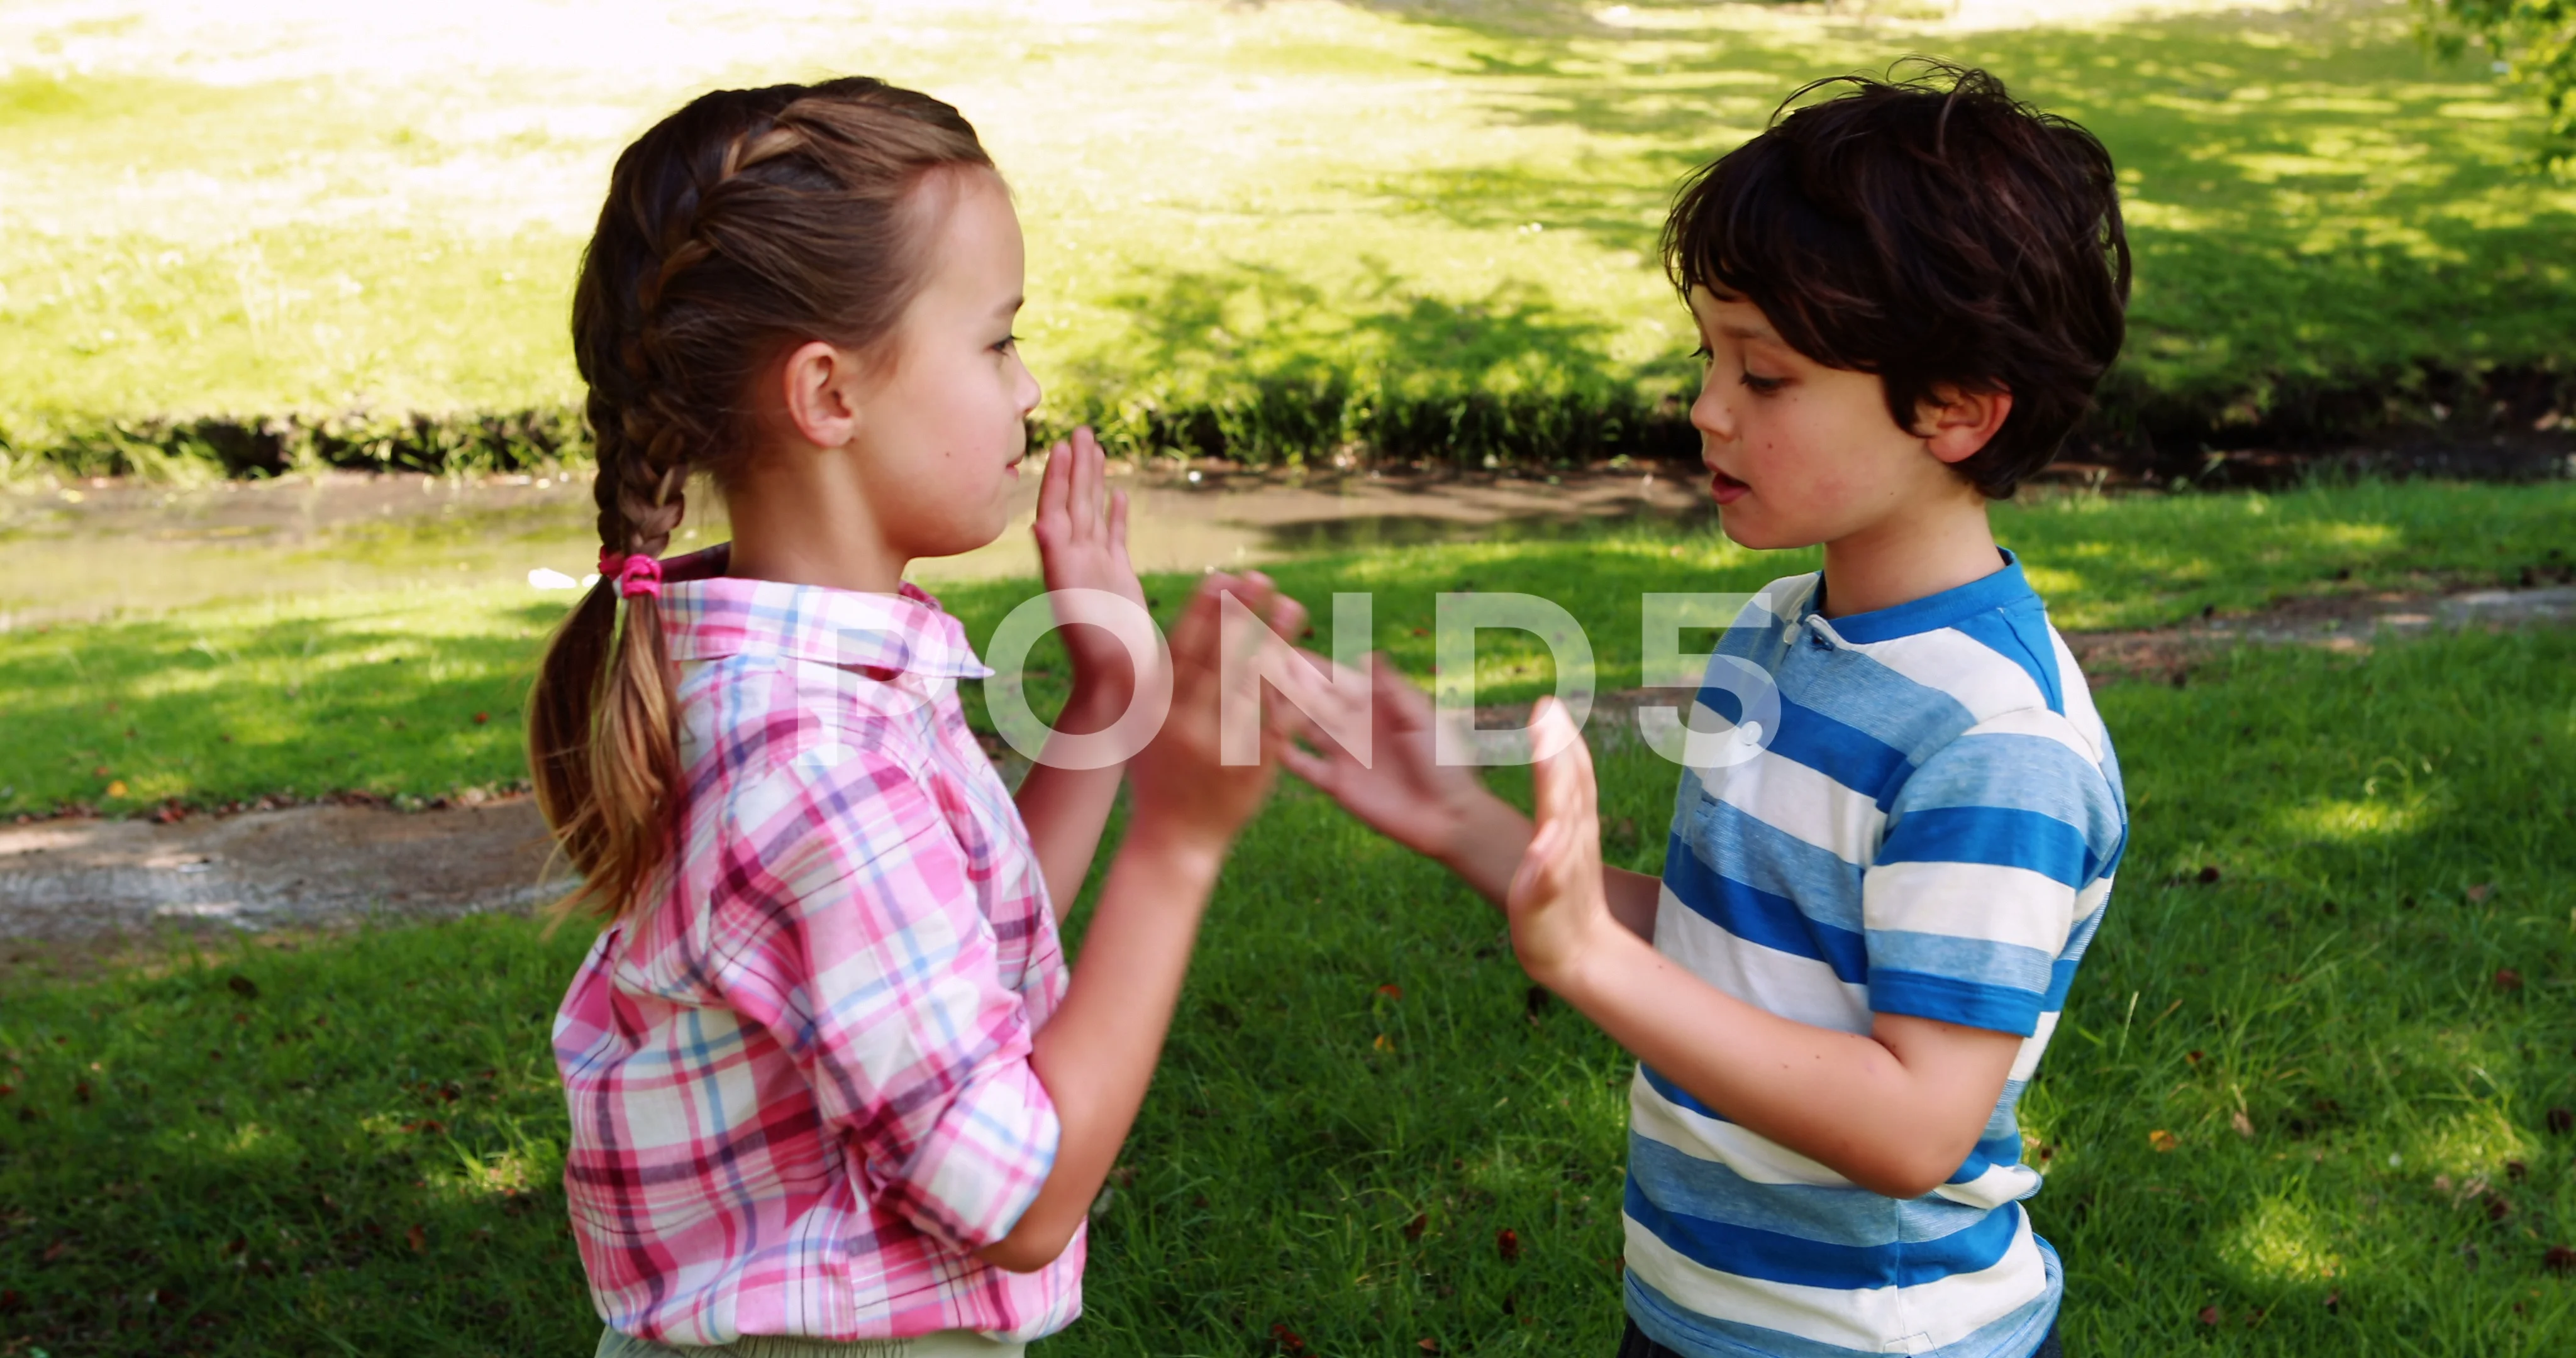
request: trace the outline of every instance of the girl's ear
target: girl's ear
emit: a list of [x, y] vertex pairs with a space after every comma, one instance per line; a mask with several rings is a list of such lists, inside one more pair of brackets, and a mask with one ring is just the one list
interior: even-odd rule
[[808, 341], [790, 352], [781, 363], [778, 388], [788, 422], [802, 440], [818, 448], [840, 448], [852, 442], [862, 421], [859, 403], [860, 365], [852, 354], [824, 341]]
[[2011, 411], [2013, 399], [2009, 390], [1977, 391], [1939, 384], [1932, 389], [1932, 397], [1921, 405], [1916, 430], [1934, 456], [1944, 463], [1954, 465], [1978, 453], [2002, 426]]

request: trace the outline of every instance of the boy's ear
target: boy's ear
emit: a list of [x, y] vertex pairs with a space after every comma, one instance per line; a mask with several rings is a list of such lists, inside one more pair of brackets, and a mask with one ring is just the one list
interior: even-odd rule
[[808, 341], [790, 352], [781, 365], [778, 390], [788, 422], [801, 439], [819, 448], [845, 447], [854, 438], [860, 422], [858, 366], [848, 352], [821, 340]]
[[2000, 428], [2012, 410], [2013, 398], [2008, 390], [1976, 391], [1941, 383], [1932, 388], [1931, 397], [1920, 405], [1915, 433], [1925, 439], [1928, 450], [1943, 463], [1955, 465], [1982, 450]]

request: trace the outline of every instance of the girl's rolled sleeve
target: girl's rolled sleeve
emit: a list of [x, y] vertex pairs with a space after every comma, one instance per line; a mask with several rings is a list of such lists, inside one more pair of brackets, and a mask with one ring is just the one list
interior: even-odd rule
[[715, 915], [718, 986], [737, 1010], [763, 1026], [806, 1075], [825, 1123], [843, 1135], [860, 1158], [869, 1195], [927, 1233], [968, 1252], [1004, 1237], [1034, 1199], [1052, 1165], [1061, 1129], [1054, 1107], [1029, 1062], [1032, 1033], [1026, 1002], [1000, 977], [995, 934], [978, 905], [968, 859], [928, 791], [901, 765], [872, 751], [817, 751], [736, 794], [728, 863], [730, 909]]

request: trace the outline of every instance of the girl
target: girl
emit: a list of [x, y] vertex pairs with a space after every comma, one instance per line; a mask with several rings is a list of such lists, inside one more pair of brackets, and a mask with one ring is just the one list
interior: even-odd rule
[[[1034, 767], [1014, 801], [966, 728], [954, 686], [983, 672], [956, 621], [901, 576], [911, 559], [969, 551], [1000, 534], [1039, 392], [1009, 333], [1022, 296], [1023, 242], [1004, 186], [968, 124], [949, 106], [871, 79], [706, 94], [654, 127], [621, 156], [578, 282], [572, 329], [597, 447], [601, 578], [553, 642], [531, 701], [531, 755], [541, 807], [585, 884], [573, 901], [608, 920], [564, 1001], [554, 1036], [573, 1118], [565, 1187], [607, 1354], [1010, 1354], [1078, 1314], [1083, 1222], [1142, 1100], [1210, 888], [1232, 836], [1266, 796], [1272, 767], [1220, 765], [1217, 592], [1230, 589], [1294, 637], [1302, 614], [1261, 580], [1216, 577], [1191, 602], [1170, 643], [1171, 716], [1128, 768], [1134, 817], [1069, 980], [1051, 907], [1083, 883], [1122, 770]], [[1047, 460], [1036, 528], [1048, 585], [1143, 597], [1124, 547], [1125, 497], [1104, 497], [1102, 453], [1086, 431]], [[1075, 682], [1062, 730], [1105, 728], [1148, 680], [1103, 628], [1069, 627]], [[659, 561], [698, 473], [724, 495], [736, 540], [667, 571]]]

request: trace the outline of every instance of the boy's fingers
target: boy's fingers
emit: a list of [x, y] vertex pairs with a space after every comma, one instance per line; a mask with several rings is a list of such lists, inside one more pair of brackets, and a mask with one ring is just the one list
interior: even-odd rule
[[1276, 596], [1269, 612], [1270, 628], [1293, 648], [1306, 631], [1309, 613], [1301, 602], [1283, 593]]
[[1127, 547], [1127, 522], [1129, 498], [1124, 490], [1113, 493], [1110, 499], [1107, 530], [1119, 564], [1123, 567], [1128, 566]]

